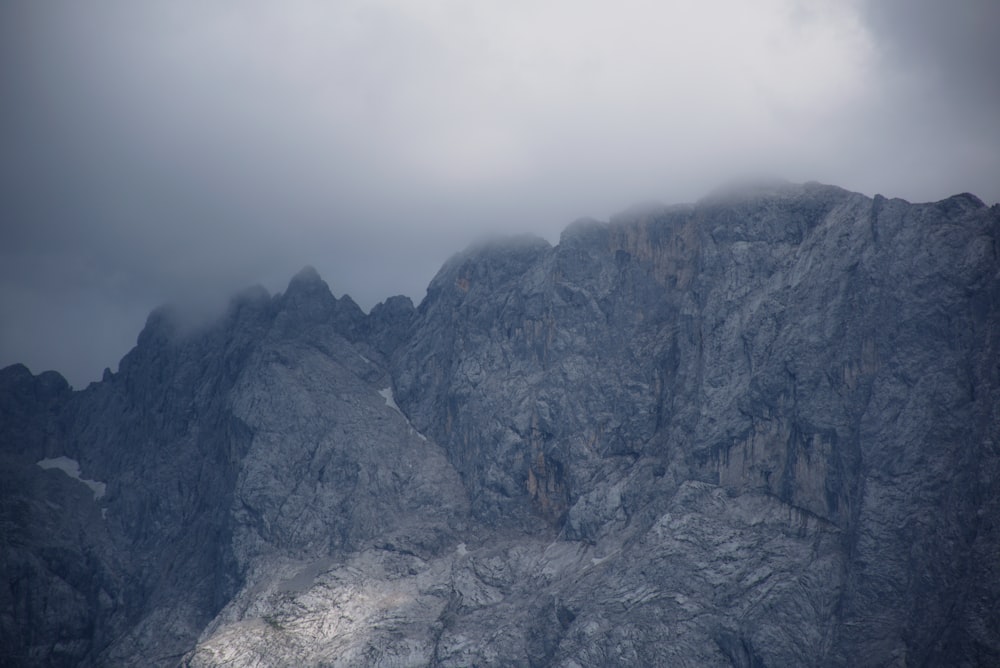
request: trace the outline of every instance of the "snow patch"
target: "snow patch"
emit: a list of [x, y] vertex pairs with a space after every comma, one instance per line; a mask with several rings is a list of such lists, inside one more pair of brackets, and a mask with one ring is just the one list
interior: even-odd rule
[[91, 480], [81, 478], [80, 466], [76, 460], [65, 456], [60, 457], [41, 459], [36, 464], [43, 469], [57, 469], [63, 471], [66, 475], [83, 483], [89, 487], [93, 493], [95, 501], [101, 498], [106, 494], [106, 484], [102, 482]]
[[468, 552], [466, 544], [464, 542], [458, 544], [456, 550], [458, 556], [465, 556]]
[[384, 398], [386, 405], [401, 413], [399, 408], [394, 399], [393, 393], [391, 387], [387, 387], [379, 391], [379, 394]]
[[427, 441], [427, 439], [424, 435], [414, 428], [412, 424], [395, 402], [391, 386], [379, 391], [379, 395], [382, 396], [385, 401], [386, 405], [393, 409], [402, 415], [410, 428], [411, 434], [414, 434], [423, 441]]

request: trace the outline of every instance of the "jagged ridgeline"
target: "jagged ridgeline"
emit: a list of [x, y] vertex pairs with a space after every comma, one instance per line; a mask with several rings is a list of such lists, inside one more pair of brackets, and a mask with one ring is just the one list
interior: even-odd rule
[[398, 296], [365, 313], [348, 297], [336, 298], [314, 270], [304, 270], [277, 296], [256, 288], [237, 296], [217, 323], [185, 329], [167, 308], [156, 310], [117, 372], [77, 392], [53, 371], [34, 376], [21, 365], [0, 371], [0, 508], [3, 586], [0, 590], [0, 665], [60, 666], [732, 666], [999, 665], [1000, 647], [1000, 211], [967, 194], [919, 205], [809, 183], [720, 192], [695, 205], [631, 210], [608, 223], [580, 221], [567, 228], [557, 245], [526, 237], [472, 248], [446, 262], [418, 307]]

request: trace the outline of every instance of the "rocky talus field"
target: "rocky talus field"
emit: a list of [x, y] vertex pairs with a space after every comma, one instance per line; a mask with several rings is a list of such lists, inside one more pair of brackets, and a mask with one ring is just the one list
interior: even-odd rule
[[279, 295], [248, 288], [212, 323], [191, 325], [168, 306], [155, 310], [118, 371], [75, 391], [59, 374], [10, 366], [0, 377], [0, 666], [435, 666], [733, 666], [1000, 666], [1000, 210], [966, 193], [927, 205], [861, 195], [821, 184], [773, 185], [716, 192], [693, 205], [636, 208], [606, 222], [583, 220], [568, 226], [555, 246], [539, 238], [513, 238], [469, 248], [445, 263], [416, 308], [407, 297], [392, 297], [366, 313], [307, 267]]

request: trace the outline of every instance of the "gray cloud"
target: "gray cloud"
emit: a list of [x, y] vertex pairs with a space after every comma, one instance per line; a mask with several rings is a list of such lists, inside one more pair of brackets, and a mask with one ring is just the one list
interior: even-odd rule
[[999, 54], [988, 27], [998, 25], [995, 2], [975, 0], [949, 5], [907, 1], [743, 0], [583, 2], [314, 2], [89, 2], [13, 0], [0, 7], [0, 365], [23, 360], [36, 372], [54, 366], [80, 386], [126, 353], [150, 309], [167, 300], [211, 308], [235, 290], [258, 281], [275, 292], [301, 265], [314, 264], [337, 294], [349, 293], [365, 308], [397, 292], [419, 299], [435, 270], [449, 255], [484, 234], [534, 232], [554, 241], [566, 223], [580, 216], [605, 217], [639, 200], [689, 201], [734, 176], [763, 173], [927, 201], [967, 189], [992, 202], [1000, 198], [1000, 95], [990, 69]]
[[899, 70], [917, 77], [953, 97], [952, 103], [974, 114], [990, 112], [995, 120], [1000, 103], [1000, 79], [996, 75], [997, 64], [1000, 60], [1000, 40], [996, 39], [1000, 22], [1000, 4], [992, 0], [958, 0], [949, 4], [931, 0], [870, 0], [865, 7], [865, 15], [873, 32], [878, 36], [884, 56]]

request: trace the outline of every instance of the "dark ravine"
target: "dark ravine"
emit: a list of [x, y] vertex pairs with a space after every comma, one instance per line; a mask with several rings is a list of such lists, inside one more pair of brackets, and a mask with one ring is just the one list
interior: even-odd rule
[[168, 307], [156, 310], [118, 371], [76, 392], [54, 371], [35, 376], [19, 364], [0, 371], [0, 648], [0, 666], [329, 666], [848, 666], [999, 665], [1000, 657], [1000, 211], [965, 193], [929, 205], [867, 197], [830, 186], [779, 184], [717, 193], [692, 206], [635, 208], [608, 222], [578, 221], [555, 244], [521, 237], [471, 248], [445, 263], [419, 306], [395, 296], [366, 314], [348, 297], [337, 299], [311, 268], [299, 273], [281, 295], [254, 288], [234, 298], [221, 320], [185, 329]]

